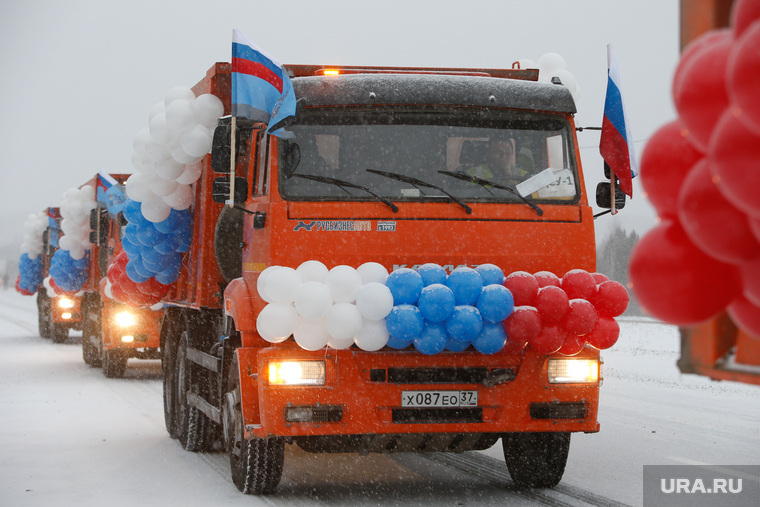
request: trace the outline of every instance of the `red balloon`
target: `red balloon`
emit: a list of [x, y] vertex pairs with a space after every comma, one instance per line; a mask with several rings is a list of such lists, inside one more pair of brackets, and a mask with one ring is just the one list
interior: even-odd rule
[[529, 345], [537, 352], [544, 355], [556, 352], [561, 348], [568, 334], [563, 330], [556, 326], [544, 326], [539, 334], [529, 341]]
[[539, 289], [536, 299], [536, 307], [541, 318], [542, 325], [548, 326], [557, 325], [569, 309], [569, 299], [566, 293], [559, 287], [549, 285]]
[[150, 277], [147, 281], [137, 284], [138, 290], [144, 294], [160, 298], [167, 294], [171, 286], [163, 284], [157, 281], [154, 277]]
[[524, 348], [527, 343], [538, 335], [541, 329], [541, 321], [537, 308], [530, 306], [516, 306], [508, 318], [504, 320], [504, 326], [507, 336], [507, 342], [504, 348], [509, 351], [518, 352]]
[[713, 175], [717, 177], [716, 184], [723, 195], [736, 207], [756, 218], [760, 217], [760, 136], [753, 134], [731, 111], [727, 111], [720, 121], [711, 140], [709, 151], [710, 169]]
[[619, 325], [615, 319], [610, 317], [599, 317], [595, 326], [585, 337], [588, 344], [600, 350], [603, 350], [609, 348], [615, 344], [619, 338], [620, 333], [620, 329]]
[[760, 135], [760, 100], [758, 100], [758, 82], [760, 82], [760, 37], [760, 21], [755, 21], [734, 44], [727, 63], [726, 78], [727, 91], [732, 104], [743, 112], [739, 119], [755, 134]]
[[670, 323], [680, 325], [693, 325], [708, 319], [719, 313], [736, 297], [741, 293], [741, 283], [738, 268], [709, 257], [692, 244], [679, 224], [666, 220], [647, 233], [633, 248], [629, 266], [629, 273], [633, 289], [639, 302], [652, 316]]
[[561, 287], [566, 293], [570, 299], [583, 299], [588, 300], [593, 297], [596, 291], [596, 282], [590, 273], [581, 269], [574, 269], [567, 272], [561, 279]]
[[595, 281], [597, 285], [598, 285], [610, 279], [605, 275], [601, 273], [596, 272], [591, 274]]
[[682, 58], [679, 63], [673, 85], [673, 98], [681, 120], [689, 131], [688, 141], [701, 152], [706, 152], [712, 132], [717, 121], [729, 104], [725, 83], [725, 74], [727, 58], [733, 42], [733, 37], [730, 31], [725, 29], [722, 36], [710, 35], [710, 41], [687, 58]]
[[524, 271], [518, 271], [510, 274], [505, 278], [503, 284], [511, 293], [513, 297], [515, 306], [532, 306], [535, 302], [535, 298], [537, 294], [539, 287], [537, 280], [532, 274]]
[[736, 0], [733, 5], [731, 11], [731, 19], [730, 24], [733, 30], [735, 37], [740, 37], [747, 28], [754, 22], [760, 18], [760, 0]]
[[561, 281], [559, 277], [553, 273], [548, 271], [540, 271], [536, 273], [535, 272], [534, 276], [538, 283], [539, 288], [547, 286], [552, 286], [561, 287]]
[[750, 228], [753, 233], [756, 239], [760, 242], [760, 218], [750, 217], [748, 217], [748, 220]]
[[567, 312], [563, 318], [561, 326], [569, 335], [576, 335], [581, 336], [588, 333], [592, 330], [596, 323], [598, 316], [597, 312], [593, 305], [588, 301], [583, 299], [571, 299], [569, 302], [569, 307]]
[[678, 205], [680, 222], [692, 242], [704, 252], [721, 261], [729, 263], [737, 263], [748, 260], [760, 255], [760, 245], [753, 237], [746, 215], [725, 199], [714, 182], [708, 166], [707, 159], [702, 159], [695, 166], [684, 182], [679, 197]]
[[116, 282], [116, 283], [112, 282], [111, 289], [111, 293], [116, 301], [127, 304], [129, 301], [129, 295], [121, 287], [120, 283]]
[[727, 311], [730, 316], [737, 326], [747, 333], [756, 338], [760, 339], [760, 305], [755, 305], [743, 297], [734, 301], [728, 306]]
[[582, 351], [586, 344], [586, 340], [585, 337], [570, 334], [570, 335], [566, 337], [561, 348], [557, 351], [561, 354], [567, 356], [572, 356], [576, 355]]
[[751, 261], [739, 265], [742, 280], [744, 297], [753, 304], [760, 306], [760, 257]]
[[602, 283], [598, 286], [596, 295], [592, 302], [599, 315], [607, 317], [616, 317], [624, 313], [628, 306], [629, 302], [629, 295], [627, 289], [621, 283], [614, 281], [607, 281]]
[[684, 179], [693, 166], [704, 155], [692, 146], [687, 139], [688, 131], [679, 120], [675, 120], [660, 127], [653, 135], [647, 143], [643, 151], [640, 163], [640, 172], [641, 182], [647, 198], [655, 208], [660, 216], [670, 218], [676, 215], [678, 194]]
[[728, 28], [717, 29], [711, 30], [692, 40], [682, 51], [679, 62], [675, 71], [672, 85], [672, 89], [682, 86], [684, 70], [688, 62], [692, 60], [701, 50], [725, 39], [729, 40], [733, 40], [733, 35]]

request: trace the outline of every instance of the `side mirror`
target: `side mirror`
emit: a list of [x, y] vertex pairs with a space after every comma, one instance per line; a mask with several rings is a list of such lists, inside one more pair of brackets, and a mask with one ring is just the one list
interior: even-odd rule
[[[611, 182], [601, 182], [597, 185], [596, 192], [596, 202], [598, 207], [607, 209], [611, 209], [612, 205], [611, 192]], [[619, 186], [615, 186], [615, 209], [624, 209], [626, 201], [626, 196]]]
[[211, 158], [211, 167], [214, 172], [221, 173], [230, 173], [230, 154], [231, 148], [230, 139], [231, 125], [219, 125], [214, 131]]
[[[230, 191], [230, 176], [223, 176], [214, 179], [212, 187], [212, 197], [215, 203], [224, 203], [229, 199]], [[235, 177], [235, 187], [234, 204], [244, 204], [248, 193], [247, 179], [241, 177]]]
[[299, 144], [294, 141], [287, 143], [283, 151], [283, 161], [281, 169], [285, 177], [289, 177], [293, 174], [300, 163], [301, 159], [301, 152]]
[[106, 245], [108, 238], [109, 216], [107, 210], [97, 207], [91, 210], [90, 215], [90, 232], [89, 239], [90, 243], [97, 245]]

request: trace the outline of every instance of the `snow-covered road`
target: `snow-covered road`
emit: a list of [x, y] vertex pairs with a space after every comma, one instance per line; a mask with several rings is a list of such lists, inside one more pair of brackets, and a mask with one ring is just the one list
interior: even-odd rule
[[62, 345], [38, 337], [35, 298], [0, 290], [0, 505], [76, 506], [327, 505], [642, 505], [642, 466], [648, 464], [760, 465], [760, 388], [727, 382], [717, 383], [698, 377], [680, 375], [675, 365], [678, 354], [678, 330], [655, 322], [622, 320], [623, 336], [614, 348], [604, 353], [604, 380], [599, 418], [602, 430], [596, 434], [574, 434], [565, 478], [555, 490], [521, 492], [513, 487], [503, 461], [500, 444], [480, 453], [415, 455], [309, 455], [295, 448], [287, 449], [283, 480], [276, 494], [261, 498], [242, 496], [231, 483], [226, 456], [218, 453], [195, 454], [185, 452], [164, 430], [160, 362], [130, 360], [125, 379], [108, 379], [81, 360], [81, 337], [76, 332]]

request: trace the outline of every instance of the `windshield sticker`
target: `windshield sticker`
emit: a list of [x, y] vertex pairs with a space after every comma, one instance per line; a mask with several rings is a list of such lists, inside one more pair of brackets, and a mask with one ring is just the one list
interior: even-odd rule
[[377, 231], [380, 231], [395, 232], [396, 228], [396, 222], [394, 221], [378, 221], [377, 226]]

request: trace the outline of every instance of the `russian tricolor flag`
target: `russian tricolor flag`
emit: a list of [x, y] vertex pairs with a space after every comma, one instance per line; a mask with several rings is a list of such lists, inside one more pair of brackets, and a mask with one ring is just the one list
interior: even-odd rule
[[607, 47], [608, 63], [608, 81], [600, 142], [600, 152], [603, 158], [617, 177], [622, 191], [632, 198], [632, 178], [638, 175], [638, 170], [630, 127], [627, 118], [621, 92], [620, 78], [616, 61], [610, 43]]
[[278, 125], [284, 119], [295, 115], [296, 101], [291, 82], [282, 65], [247, 38], [238, 29], [233, 29], [232, 58], [232, 81], [231, 114], [236, 117], [243, 117], [266, 123], [271, 134], [278, 135]]

